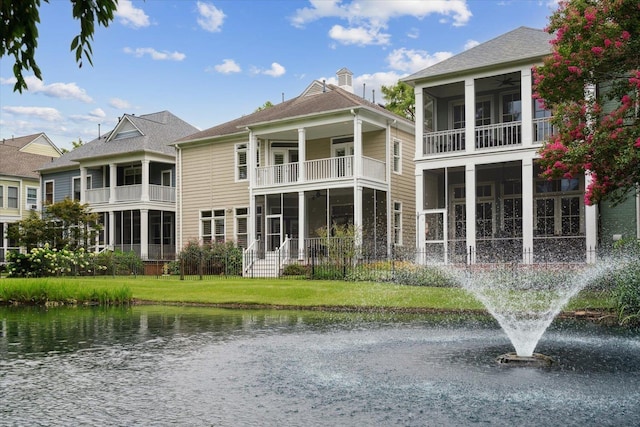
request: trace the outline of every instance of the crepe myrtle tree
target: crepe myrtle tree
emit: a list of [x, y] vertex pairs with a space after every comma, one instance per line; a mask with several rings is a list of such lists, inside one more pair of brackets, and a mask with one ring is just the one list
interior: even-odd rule
[[[1, 0], [0, 5], [0, 21], [1, 25], [0, 38], [0, 58], [5, 56], [14, 56], [13, 72], [16, 79], [14, 90], [20, 92], [28, 87], [22, 72], [32, 70], [36, 78], [42, 80], [42, 72], [36, 61], [36, 49], [38, 45], [40, 14], [41, 0]], [[80, 32], [71, 41], [70, 50], [74, 52], [77, 64], [82, 67], [84, 57], [92, 66], [92, 49], [91, 45], [95, 28], [95, 23], [107, 27], [113, 19], [119, 0], [71, 0], [73, 18], [80, 21]], [[46, 4], [50, 0], [44, 0]]]
[[619, 204], [640, 184], [640, 3], [636, 0], [570, 0], [560, 2], [559, 7], [551, 17], [547, 31], [556, 36], [552, 41], [552, 54], [544, 59], [543, 65], [534, 69], [534, 98], [553, 113], [554, 134], [543, 146], [540, 151], [543, 176], [547, 178], [570, 178], [586, 172], [592, 177], [585, 191], [585, 203], [591, 205], [604, 200]]

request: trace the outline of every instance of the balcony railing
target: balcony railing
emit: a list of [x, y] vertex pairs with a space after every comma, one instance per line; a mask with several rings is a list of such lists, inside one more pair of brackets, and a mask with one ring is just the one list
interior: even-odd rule
[[[304, 162], [305, 170], [305, 182], [319, 182], [349, 179], [354, 177], [354, 156], [345, 156], [311, 160]], [[294, 184], [300, 182], [299, 163], [287, 163], [289, 164], [266, 166], [257, 168], [255, 182], [256, 187], [264, 187], [282, 184]], [[362, 177], [368, 178], [380, 181], [385, 182], [387, 178], [386, 166], [385, 162], [362, 156]]]
[[[151, 184], [149, 187], [149, 200], [170, 203], [175, 203], [176, 197], [176, 192], [175, 187], [155, 185]], [[115, 202], [134, 201], [139, 201], [142, 197], [142, 185], [133, 185], [119, 186], [115, 188]], [[90, 204], [109, 203], [110, 197], [110, 187], [87, 189], [85, 201]]]
[[[475, 149], [491, 149], [508, 146], [517, 146], [522, 144], [522, 122], [519, 121], [515, 122], [507, 122], [475, 127]], [[465, 141], [465, 129], [461, 128], [425, 133], [423, 140], [423, 155], [427, 155], [447, 153], [464, 152], [466, 148]], [[555, 128], [552, 126], [550, 117], [533, 119], [533, 132], [532, 139], [534, 143], [540, 143], [547, 140], [555, 132]]]

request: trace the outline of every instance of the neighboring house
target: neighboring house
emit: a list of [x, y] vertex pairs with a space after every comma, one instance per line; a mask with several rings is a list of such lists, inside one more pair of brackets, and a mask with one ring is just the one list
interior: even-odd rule
[[109, 249], [119, 249], [123, 251], [133, 251], [143, 259], [169, 259], [175, 255], [175, 237], [176, 231], [175, 208], [176, 194], [175, 149], [167, 143], [198, 131], [194, 127], [167, 111], [138, 116], [127, 114], [122, 116], [114, 129], [106, 134], [80, 146], [48, 164], [40, 168], [42, 199], [45, 204], [54, 203], [69, 198], [89, 204], [91, 211], [99, 213], [103, 227], [96, 244], [96, 250]]
[[414, 146], [414, 123], [352, 93], [352, 72], [342, 68], [338, 73], [339, 86], [313, 81], [300, 96], [176, 141], [179, 184], [178, 213], [179, 231], [178, 246], [183, 248], [188, 242], [234, 241], [257, 258], [268, 257], [269, 253], [280, 252], [280, 259], [306, 259], [309, 249], [321, 249], [325, 243], [319, 239], [318, 230], [337, 225], [353, 224], [366, 255], [388, 255], [392, 245], [413, 247], [415, 239], [415, 183], [413, 158]]
[[39, 211], [41, 207], [40, 186], [39, 182], [40, 176], [36, 170], [44, 163], [59, 157], [62, 153], [44, 133], [8, 139], [3, 139], [0, 145], [0, 264], [5, 262], [7, 251], [20, 249], [8, 239], [7, 232], [11, 224], [26, 218], [31, 210]]
[[[589, 175], [551, 181], [540, 178], [540, 169], [536, 163], [539, 149], [552, 132], [550, 121], [551, 112], [542, 108], [532, 97], [532, 67], [542, 63], [542, 58], [551, 53], [551, 35], [541, 30], [521, 27], [402, 79], [416, 88], [416, 200], [419, 222], [418, 245], [426, 254], [427, 260], [450, 263], [504, 260], [522, 260], [526, 262], [593, 261], [596, 247], [607, 246], [620, 237], [638, 237], [638, 200], [633, 198], [617, 213], [606, 206], [585, 206], [584, 195]], [[612, 222], [613, 217], [626, 218], [626, 221]]]

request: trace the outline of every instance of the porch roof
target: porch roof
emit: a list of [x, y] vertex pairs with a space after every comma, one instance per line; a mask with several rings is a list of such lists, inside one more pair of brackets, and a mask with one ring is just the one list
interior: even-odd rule
[[394, 114], [382, 107], [332, 84], [326, 84], [326, 91], [306, 91], [302, 95], [256, 112], [207, 129], [177, 140], [174, 144], [195, 141], [212, 138], [248, 133], [245, 128], [260, 125], [265, 125], [286, 120], [299, 119], [303, 120], [311, 116], [336, 111], [347, 111], [354, 108], [362, 107], [384, 116], [394, 119], [401, 120], [413, 127], [413, 123], [402, 117]]
[[416, 81], [426, 79], [430, 80], [450, 74], [468, 72], [501, 64], [515, 63], [527, 60], [537, 60], [551, 53], [552, 47], [550, 43], [554, 36], [542, 30], [522, 26], [438, 63], [406, 77], [401, 80], [409, 84], [415, 84]]

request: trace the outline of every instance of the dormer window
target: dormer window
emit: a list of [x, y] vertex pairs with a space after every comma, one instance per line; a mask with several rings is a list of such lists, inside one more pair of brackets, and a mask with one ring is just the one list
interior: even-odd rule
[[116, 140], [140, 136], [140, 132], [138, 130], [134, 129], [132, 130], [126, 130], [122, 131], [115, 135], [114, 139], [112, 140]]

